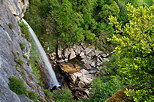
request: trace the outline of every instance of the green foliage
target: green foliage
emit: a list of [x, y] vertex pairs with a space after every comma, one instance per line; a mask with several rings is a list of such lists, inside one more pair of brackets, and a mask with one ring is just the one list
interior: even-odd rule
[[95, 82], [92, 83], [92, 87], [90, 96], [89, 101], [92, 102], [105, 102], [106, 99], [112, 96], [112, 94], [114, 94], [117, 90], [121, 88], [122, 85], [121, 85], [119, 81], [112, 79], [114, 78], [107, 77], [103, 76], [105, 77], [101, 77], [93, 81]]
[[49, 91], [51, 90], [44, 90], [44, 92], [48, 99], [52, 99], [56, 101], [54, 102], [67, 102], [69, 99], [69, 102], [75, 102], [73, 99], [72, 94], [70, 90], [66, 88], [62, 88], [64, 89], [59, 89], [55, 90], [52, 92]]
[[43, 91], [48, 99], [52, 99], [53, 97], [53, 93], [50, 92], [52, 91], [45, 89]]
[[27, 59], [28, 59], [28, 56], [24, 54], [23, 53], [23, 57]]
[[33, 100], [35, 101], [33, 102], [39, 102], [38, 98], [34, 91], [26, 91], [26, 96]]
[[147, 4], [144, 4], [149, 6], [153, 5], [153, 3], [154, 1], [150, 0], [145, 0], [143, 1]]
[[25, 43], [19, 43], [21, 50], [24, 50], [26, 48]]
[[115, 56], [116, 56], [116, 60], [111, 63], [114, 65], [116, 72], [116, 78], [120, 80], [124, 83], [126, 84], [134, 87], [134, 89], [128, 89], [128, 91], [126, 91], [127, 95], [133, 97], [134, 101], [139, 102], [153, 102], [154, 100], [153, 94], [154, 90], [154, 77], [153, 73], [154, 69], [154, 41], [154, 35], [153, 37], [154, 31], [154, 25], [153, 27], [154, 21], [154, 6], [150, 6], [149, 8], [145, 7], [134, 8], [132, 5], [128, 4], [127, 8], [129, 12], [129, 17], [130, 21], [122, 28], [120, 23], [118, 22], [116, 18], [112, 17], [110, 19], [112, 23], [115, 26], [116, 30], [111, 40], [115, 42], [115, 44], [117, 44]]
[[13, 27], [13, 24], [9, 23], [8, 25], [10, 29], [13, 29], [14, 25]]
[[[108, 17], [112, 15], [118, 17], [120, 12], [119, 6], [116, 0], [109, 0], [111, 1], [105, 0], [74, 0], [66, 0], [62, 1], [54, 0], [31, 0], [30, 3], [30, 7], [27, 13], [26, 14], [26, 18], [30, 23], [30, 24], [35, 31], [38, 35], [39, 36], [44, 38], [44, 41], [46, 41], [50, 44], [46, 45], [47, 46], [53, 45], [57, 43], [61, 46], [64, 47], [72, 45], [76, 43], [85, 42], [85, 43], [89, 43], [94, 45], [98, 45], [98, 43], [101, 43], [101, 45], [99, 46], [95, 46], [102, 50], [107, 49], [107, 50], [111, 48], [106, 46], [107, 47], [101, 46], [104, 45], [105, 44], [110, 46], [110, 42], [106, 41], [106, 37], [110, 36], [113, 32], [113, 28], [108, 24], [109, 22]], [[103, 35], [101, 34], [105, 34], [104, 38], [103, 43], [101, 42], [102, 40]], [[124, 14], [119, 17], [125, 16], [125, 14]], [[49, 36], [53, 40], [48, 40], [50, 39]], [[36, 1], [38, 5], [34, 5], [36, 4]], [[123, 9], [123, 11], [125, 10], [127, 9]]]
[[54, 98], [57, 98], [55, 99], [56, 101], [57, 102], [65, 102], [69, 100], [71, 102], [72, 99], [73, 101], [71, 91], [69, 89], [65, 88], [61, 90], [55, 90], [57, 91], [53, 92], [54, 94]]
[[10, 81], [8, 85], [9, 85], [10, 89], [14, 92], [19, 95], [24, 94], [31, 99], [35, 101], [33, 102], [39, 102], [38, 98], [34, 91], [27, 91], [25, 85], [22, 80], [16, 77], [10, 77], [9, 79]]
[[18, 58], [17, 59], [16, 57], [15, 62], [21, 66], [22, 66], [23, 63], [24, 65], [24, 61], [22, 59]]
[[26, 90], [26, 88], [22, 80], [16, 77], [10, 77], [9, 80], [10, 80], [9, 84], [8, 84], [11, 90], [17, 94], [21, 95], [19, 94], [25, 94]]
[[19, 23], [20, 28], [22, 33], [22, 36], [28, 40], [29, 42], [30, 40], [30, 36], [29, 31], [27, 25], [23, 23]]
[[[45, 1], [43, 0], [29, 0], [30, 5], [29, 8], [28, 8], [26, 13], [24, 14], [26, 15], [25, 18], [33, 29], [34, 29], [36, 34], [43, 34], [42, 30], [43, 26], [44, 28], [43, 23], [41, 23], [42, 20], [40, 16], [40, 13], [44, 12], [45, 10], [44, 8], [40, 7], [41, 3], [41, 1]], [[46, 13], [42, 14], [42, 15], [46, 15], [48, 13], [44, 14]], [[49, 0], [46, 0], [47, 3]], [[47, 5], [46, 7], [44, 6], [46, 9]], [[46, 19], [45, 17], [44, 19]]]

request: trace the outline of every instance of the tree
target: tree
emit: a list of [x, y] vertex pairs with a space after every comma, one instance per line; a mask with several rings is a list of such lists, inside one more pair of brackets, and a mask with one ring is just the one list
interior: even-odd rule
[[109, 39], [118, 45], [116, 47], [114, 56], [116, 56], [116, 60], [114, 62], [113, 61], [111, 66], [113, 67], [117, 74], [115, 77], [120, 80], [126, 85], [129, 85], [133, 87], [133, 89], [127, 89], [126, 94], [129, 96], [133, 97], [134, 101], [139, 102], [153, 102], [154, 100], [154, 95], [153, 97], [154, 89], [154, 24], [154, 5], [150, 6], [149, 8], [145, 7], [142, 7], [136, 8], [129, 4], [128, 3], [127, 7], [129, 14], [128, 16], [130, 20], [123, 28], [121, 24], [122, 23], [119, 23], [115, 17], [110, 17], [111, 24], [113, 24], [116, 29], [115, 33], [112, 38], [113, 39]]

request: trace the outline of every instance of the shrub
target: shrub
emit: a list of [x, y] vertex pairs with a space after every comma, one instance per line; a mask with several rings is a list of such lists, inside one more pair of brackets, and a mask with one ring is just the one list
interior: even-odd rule
[[25, 43], [19, 43], [21, 50], [23, 50], [27, 47], [25, 47]]
[[62, 88], [64, 89], [59, 89], [55, 90], [52, 92], [49, 91], [51, 90], [44, 90], [44, 92], [48, 99], [53, 99], [57, 102], [65, 102], [69, 101], [70, 102], [74, 102], [73, 99], [72, 94], [70, 90], [66, 88]]
[[116, 71], [115, 77], [123, 83], [130, 86], [133, 86], [133, 89], [130, 89], [126, 90], [126, 94], [134, 99], [134, 101], [139, 102], [154, 102], [154, 73], [153, 75], [154, 69], [154, 38], [153, 34], [154, 30], [154, 25], [153, 27], [154, 21], [153, 17], [154, 13], [154, 5], [153, 5], [149, 7], [142, 7], [136, 8], [129, 4], [128, 3], [127, 8], [127, 9], [129, 13], [129, 23], [128, 23], [122, 27], [120, 22], [118, 22], [117, 18], [113, 17], [110, 18], [111, 24], [113, 24], [115, 28], [115, 33], [111, 39], [110, 40], [114, 42], [116, 45], [115, 54], [114, 52], [113, 56], [117, 56], [115, 61], [111, 63]]
[[13, 29], [13, 24], [9, 23], [8, 25], [10, 29]]
[[50, 92], [50, 90], [45, 89], [43, 90], [46, 96], [46, 97], [51, 99], [53, 97], [53, 93]]
[[111, 95], [113, 96], [109, 98], [105, 101], [108, 102], [133, 102], [133, 100], [129, 99], [128, 95], [127, 97], [125, 93], [126, 89], [127, 88], [124, 88], [119, 90], [113, 95]]
[[[105, 102], [106, 99], [112, 96], [112, 94], [114, 94], [117, 90], [121, 88], [122, 85], [117, 81], [112, 78], [111, 79], [107, 79], [110, 77], [103, 77], [103, 79], [99, 78], [95, 80], [92, 84], [92, 87], [94, 87], [90, 90], [91, 92], [89, 100], [91, 102]], [[103, 80], [108, 80], [107, 82], [103, 82]]]
[[39, 102], [38, 98], [34, 91], [27, 91], [26, 94], [26, 96], [33, 100], [35, 102]]
[[59, 100], [65, 100], [65, 101], [66, 102], [66, 100], [73, 100], [72, 99], [72, 94], [70, 90], [66, 88], [62, 89], [63, 90], [59, 89], [61, 90], [56, 90], [56, 92], [54, 94], [55, 98], [56, 96], [57, 101], [62, 102]]
[[15, 58], [15, 62], [21, 66], [23, 66], [21, 65], [25, 62], [21, 59], [17, 58], [16, 60]]
[[28, 56], [24, 54], [23, 53], [23, 57], [27, 59], [28, 59]]
[[20, 29], [21, 27], [22, 36], [28, 40], [29, 42], [30, 40], [30, 36], [29, 32], [28, 27], [27, 25], [23, 23], [19, 23]]
[[21, 94], [25, 94], [26, 90], [26, 88], [22, 80], [16, 77], [10, 77], [9, 79], [10, 81], [8, 85], [9, 85], [10, 89], [14, 92], [19, 95]]

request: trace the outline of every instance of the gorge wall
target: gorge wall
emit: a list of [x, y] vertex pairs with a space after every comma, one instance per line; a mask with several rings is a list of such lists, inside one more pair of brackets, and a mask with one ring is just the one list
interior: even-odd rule
[[[23, 17], [27, 7], [28, 7], [28, 0], [0, 0], [0, 102], [31, 102], [33, 101], [24, 95], [18, 95], [12, 91], [10, 89], [8, 85], [10, 76], [11, 77], [17, 77], [23, 80], [25, 85], [26, 85], [27, 90], [29, 90], [33, 91], [37, 94], [41, 96], [44, 96], [44, 94], [41, 88], [36, 80], [36, 78], [32, 72], [32, 68], [29, 66], [28, 62], [28, 58], [25, 58], [24, 55], [27, 55], [29, 58], [30, 53], [30, 49], [31, 45], [26, 39], [21, 36], [21, 33], [20, 28], [18, 24], [19, 20]], [[24, 42], [25, 46], [24, 51], [23, 48], [22, 50], [20, 44]], [[23, 61], [22, 62], [22, 63], [19, 62]]]

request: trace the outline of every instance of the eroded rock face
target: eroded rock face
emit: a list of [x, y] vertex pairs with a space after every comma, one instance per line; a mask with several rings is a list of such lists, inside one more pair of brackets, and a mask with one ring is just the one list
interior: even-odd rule
[[[0, 102], [26, 102], [24, 101], [29, 102], [33, 101], [29, 99], [25, 96], [20, 96], [16, 95], [13, 91], [11, 91], [8, 85], [9, 81], [8, 78], [11, 77], [16, 77], [21, 78], [24, 82], [27, 88], [27, 90], [36, 91], [34, 92], [41, 95], [45, 95], [44, 94], [38, 84], [37, 84], [35, 76], [33, 75], [31, 67], [28, 64], [28, 59], [23, 57], [24, 53], [25, 54], [28, 56], [29, 56], [30, 50], [30, 43], [26, 42], [28, 41], [22, 37], [19, 25], [18, 25], [16, 17], [13, 15], [19, 15], [17, 16], [23, 17], [23, 15], [24, 11], [28, 4], [28, 0], [0, 0]], [[19, 43], [24, 43], [26, 48], [22, 50], [21, 49]], [[22, 65], [20, 65], [18, 61], [19, 59], [23, 61]]]
[[23, 17], [25, 12], [26, 12], [26, 8], [30, 5], [29, 4], [28, 0], [2, 0], [4, 5], [6, 4], [8, 8], [9, 6], [10, 11], [11, 9], [12, 14], [16, 16], [17, 20], [18, 19]]

